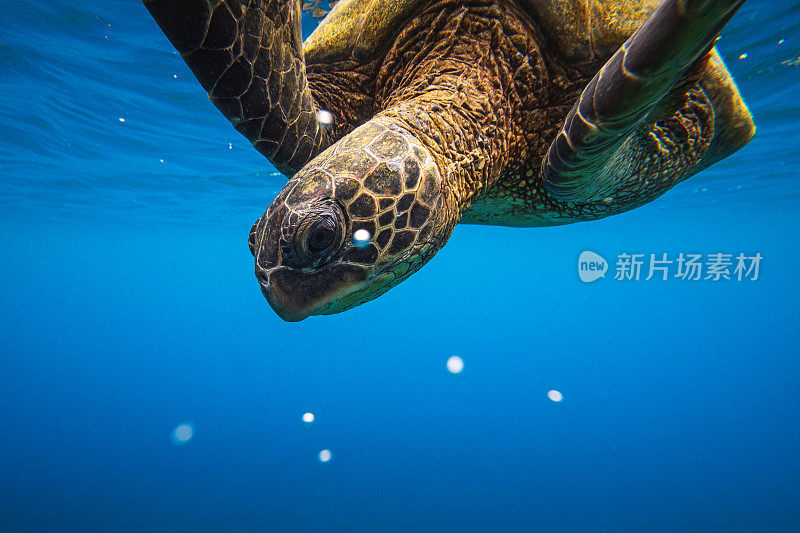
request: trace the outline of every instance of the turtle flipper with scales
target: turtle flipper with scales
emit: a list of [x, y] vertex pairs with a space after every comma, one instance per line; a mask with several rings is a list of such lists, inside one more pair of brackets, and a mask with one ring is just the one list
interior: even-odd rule
[[[340, 0], [305, 43], [301, 41], [299, 3], [291, 0], [143, 0], [146, 6], [216, 104], [242, 135], [291, 179], [251, 229], [249, 241], [261, 290], [275, 311], [286, 320], [339, 312], [375, 298], [414, 272], [444, 245], [458, 222], [518, 226], [543, 226], [603, 218], [647, 203], [688, 177], [743, 147], [756, 132], [751, 117], [714, 45], [715, 38], [745, 0], [438, 0]], [[356, 230], [367, 230], [370, 242], [353, 242]], [[332, 113], [332, 125], [318, 119], [321, 110]]]

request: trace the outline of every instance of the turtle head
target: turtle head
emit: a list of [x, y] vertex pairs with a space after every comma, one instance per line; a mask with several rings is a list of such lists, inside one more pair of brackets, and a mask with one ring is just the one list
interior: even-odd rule
[[290, 180], [250, 231], [249, 244], [255, 259], [256, 277], [269, 304], [286, 321], [297, 321], [313, 315], [338, 313], [375, 298], [417, 270], [446, 242], [455, 223], [445, 206], [441, 176], [431, 154], [410, 134], [370, 122], [356, 129], [313, 160]]

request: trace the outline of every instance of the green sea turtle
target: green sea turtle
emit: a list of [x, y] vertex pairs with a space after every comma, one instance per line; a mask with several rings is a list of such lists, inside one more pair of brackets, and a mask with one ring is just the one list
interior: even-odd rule
[[[294, 0], [144, 0], [145, 5], [207, 91], [211, 100], [243, 135], [281, 171], [292, 177], [249, 233], [259, 286], [276, 313], [293, 322], [314, 314], [334, 314], [373, 299], [415, 272], [445, 244], [457, 222], [514, 226], [543, 226], [597, 219], [637, 207], [656, 198], [677, 183], [743, 147], [756, 132], [750, 115], [714, 46], [717, 35], [745, 0], [384, 0], [340, 0], [304, 43], [301, 38], [301, 8]], [[355, 233], [369, 236], [363, 243], [352, 238]]]

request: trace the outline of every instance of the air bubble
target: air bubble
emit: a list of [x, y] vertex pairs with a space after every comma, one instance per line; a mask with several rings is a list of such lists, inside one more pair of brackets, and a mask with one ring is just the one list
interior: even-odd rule
[[302, 417], [303, 425], [307, 428], [311, 427], [313, 424], [315, 419], [315, 415], [311, 412], [307, 412], [302, 415]]
[[372, 237], [369, 231], [363, 228], [357, 230], [353, 233], [352, 240], [354, 246], [359, 249], [363, 249], [369, 246]]
[[318, 110], [316, 113], [316, 117], [319, 124], [324, 128], [330, 127], [333, 122], [333, 114], [326, 110]]
[[547, 395], [550, 400], [554, 402], [560, 402], [563, 400], [563, 396], [561, 392], [557, 390], [553, 389], [553, 390], [548, 390]]
[[176, 445], [182, 445], [186, 443], [193, 438], [194, 428], [193, 424], [189, 422], [184, 422], [174, 428], [171, 434], [171, 438], [172, 442]]
[[320, 451], [318, 456], [319, 458], [320, 463], [326, 463], [330, 461], [331, 457], [331, 451], [327, 449], [324, 449]]
[[453, 374], [458, 374], [462, 372], [464, 365], [462, 358], [458, 356], [451, 356], [447, 361], [446, 365], [449, 372]]

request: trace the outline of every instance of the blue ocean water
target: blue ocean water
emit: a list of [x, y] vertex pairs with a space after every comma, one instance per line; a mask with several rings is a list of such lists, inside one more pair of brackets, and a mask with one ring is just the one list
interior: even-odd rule
[[[0, 465], [0, 531], [797, 531], [800, 526], [800, 289], [798, 219], [800, 179], [800, 4], [789, 0], [749, 0], [717, 43], [755, 117], [758, 135], [746, 148], [636, 211], [592, 223], [537, 229], [459, 226], [447, 246], [422, 270], [379, 299], [342, 314], [286, 324], [268, 307], [256, 284], [246, 238], [250, 227], [285, 181], [216, 110], [139, 2], [113, 0], [97, 3], [7, 2], [0, 30]], [[612, 273], [591, 284], [578, 280], [577, 258], [586, 249], [602, 255], [613, 268], [619, 254], [762, 254], [758, 280], [615, 280]], [[193, 438], [177, 445], [172, 430], [189, 422]], [[463, 358], [464, 372], [450, 375], [445, 364], [452, 355]], [[310, 428], [300, 420], [305, 411], [316, 415]], [[548, 399], [550, 389], [562, 392], [561, 403]], [[331, 450], [329, 463], [317, 459], [322, 449]]]

